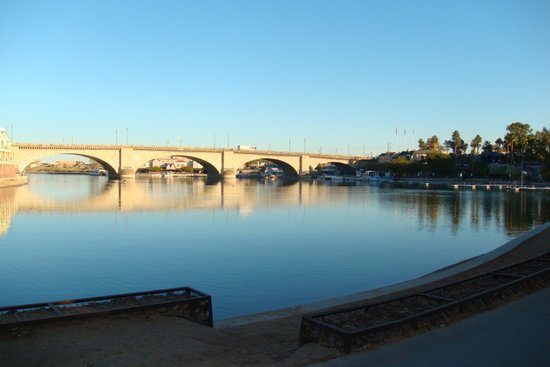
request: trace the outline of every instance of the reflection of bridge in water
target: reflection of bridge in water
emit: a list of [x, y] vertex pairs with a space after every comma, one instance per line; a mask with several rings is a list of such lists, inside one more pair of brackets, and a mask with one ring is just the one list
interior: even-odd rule
[[[361, 203], [373, 215], [389, 216], [391, 212], [405, 219], [410, 217], [420, 229], [427, 227], [435, 231], [438, 226], [450, 223], [452, 232], [465, 222], [471, 222], [472, 228], [490, 225], [502, 226], [509, 233], [516, 234], [521, 230], [529, 229], [535, 223], [550, 220], [550, 206], [546, 195], [538, 193], [475, 193], [448, 191], [444, 192], [395, 189], [391, 190], [368, 187], [359, 190], [307, 181], [291, 181], [284, 185], [278, 181], [259, 182], [255, 180], [225, 180], [210, 184], [205, 179], [159, 178], [142, 178], [118, 181], [110, 181], [98, 177], [90, 180], [85, 195], [68, 197], [52, 197], [50, 187], [37, 183], [15, 188], [0, 189], [0, 236], [5, 235], [11, 225], [13, 216], [19, 213], [71, 213], [122, 212], [203, 211], [207, 210], [218, 212], [231, 210], [244, 217], [259, 209], [268, 208], [288, 208], [318, 206], [344, 205]], [[80, 181], [76, 184], [80, 189], [87, 183]], [[368, 237], [368, 220], [365, 224], [365, 236]], [[373, 212], [370, 207], [376, 207]]]
[[16, 210], [20, 212], [85, 212], [118, 211], [126, 212], [141, 211], [236, 209], [243, 213], [251, 213], [255, 208], [264, 207], [279, 207], [315, 204], [342, 200], [346, 192], [320, 195], [320, 191], [329, 191], [331, 186], [320, 186], [298, 181], [294, 181], [282, 186], [278, 181], [264, 183], [276, 187], [267, 194], [257, 190], [257, 180], [224, 180], [210, 185], [203, 179], [159, 178], [145, 178], [133, 180], [108, 181], [104, 180], [104, 185], [101, 191], [88, 198], [58, 199], [45, 197], [36, 192], [29, 186], [18, 187], [16, 198]]

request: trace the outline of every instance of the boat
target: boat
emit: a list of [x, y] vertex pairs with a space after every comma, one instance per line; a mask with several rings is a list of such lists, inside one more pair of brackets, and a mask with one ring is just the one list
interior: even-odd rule
[[393, 181], [393, 176], [392, 176], [390, 171], [375, 171], [370, 170], [363, 172], [360, 176], [358, 175], [357, 179], [364, 182], [374, 183], [385, 182], [389, 182]]
[[88, 174], [91, 176], [107, 176], [108, 174], [108, 172], [104, 169], [97, 169], [92, 171]]
[[340, 175], [325, 175], [325, 179], [330, 180], [333, 182], [342, 182], [344, 181], [344, 177]]

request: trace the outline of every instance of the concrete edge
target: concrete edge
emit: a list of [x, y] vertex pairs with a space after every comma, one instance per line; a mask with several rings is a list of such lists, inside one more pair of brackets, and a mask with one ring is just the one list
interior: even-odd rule
[[516, 237], [495, 249], [483, 254], [437, 270], [431, 273], [409, 280], [383, 287], [347, 295], [281, 309], [277, 310], [236, 317], [215, 321], [214, 327], [219, 329], [243, 325], [256, 322], [273, 320], [281, 318], [299, 315], [305, 313], [313, 312], [340, 305], [357, 301], [364, 301], [376, 297], [383, 296], [415, 287], [424, 285], [471, 269], [494, 259], [514, 249], [529, 239], [536, 236], [550, 228], [550, 222], [547, 222], [527, 232]]

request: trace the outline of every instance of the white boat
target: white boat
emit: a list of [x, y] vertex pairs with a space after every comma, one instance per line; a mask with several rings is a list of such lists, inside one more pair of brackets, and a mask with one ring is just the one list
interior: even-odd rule
[[88, 174], [91, 176], [107, 176], [108, 172], [104, 169], [98, 169], [93, 171], [92, 171]]
[[391, 172], [387, 171], [372, 171], [368, 170], [370, 171], [366, 171], [359, 177], [357, 179], [364, 182], [376, 183], [381, 182], [388, 182], [393, 181], [393, 177], [391, 176]]

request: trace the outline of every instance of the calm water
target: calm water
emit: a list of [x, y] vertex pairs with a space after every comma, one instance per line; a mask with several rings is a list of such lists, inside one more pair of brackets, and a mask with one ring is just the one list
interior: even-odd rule
[[213, 295], [215, 319], [269, 310], [357, 292], [409, 279], [490, 250], [550, 219], [550, 195], [541, 193], [524, 193], [407, 189], [363, 185], [347, 186], [299, 182], [283, 185], [279, 182], [264, 183], [252, 180], [235, 180], [210, 184], [201, 179], [154, 178], [110, 182], [100, 177], [41, 175], [31, 175], [27, 186], [0, 190], [0, 306], [188, 285]]

